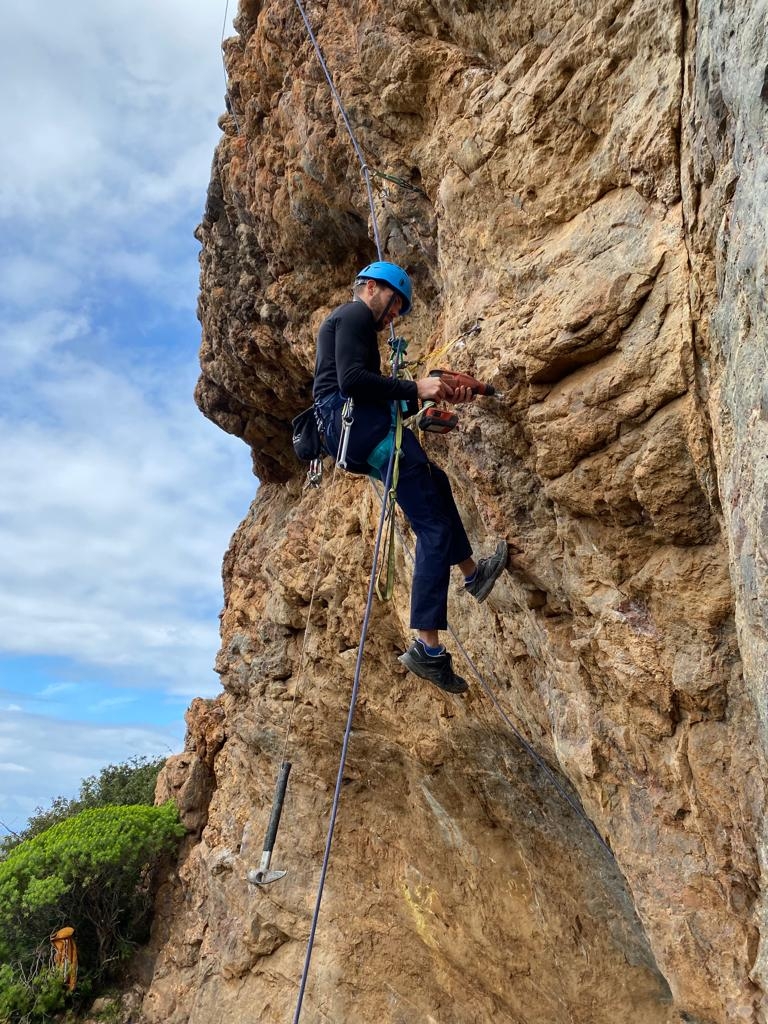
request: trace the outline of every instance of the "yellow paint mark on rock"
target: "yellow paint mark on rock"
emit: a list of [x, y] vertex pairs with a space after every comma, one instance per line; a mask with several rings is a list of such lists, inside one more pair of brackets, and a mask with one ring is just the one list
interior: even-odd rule
[[432, 932], [432, 925], [435, 919], [432, 906], [437, 894], [435, 890], [429, 886], [420, 884], [411, 886], [406, 882], [403, 886], [403, 894], [406, 905], [412, 916], [418, 935], [430, 948], [437, 949], [438, 944]]

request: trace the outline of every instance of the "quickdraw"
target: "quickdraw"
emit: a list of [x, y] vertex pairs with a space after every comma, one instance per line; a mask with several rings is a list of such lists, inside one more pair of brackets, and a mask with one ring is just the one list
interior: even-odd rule
[[[403, 424], [403, 403], [396, 400], [393, 404], [393, 425], [389, 434], [368, 459], [377, 454], [382, 445], [386, 445], [384, 464], [392, 456], [392, 469], [390, 485], [385, 498], [386, 507], [385, 520], [387, 521], [384, 545], [375, 586], [376, 596], [383, 601], [390, 600], [394, 591], [395, 571], [395, 547], [396, 525], [395, 511], [400, 459], [402, 454]], [[408, 343], [404, 337], [392, 337], [389, 342], [392, 352], [391, 356], [392, 378], [400, 375]]]
[[399, 477], [399, 465], [402, 452], [403, 422], [402, 410], [397, 402], [394, 427], [393, 442], [395, 447], [391, 483], [386, 499], [387, 507], [386, 515], [387, 519], [386, 533], [383, 551], [376, 583], [376, 596], [383, 601], [387, 601], [391, 599], [394, 590], [395, 572], [395, 541], [396, 521], [395, 516], [396, 494]]
[[337, 463], [339, 467], [345, 470], [347, 469], [347, 452], [349, 443], [351, 428], [354, 422], [354, 402], [351, 397], [346, 399], [342, 411], [341, 419], [342, 425], [342, 430], [339, 445], [339, 451], [337, 459]]

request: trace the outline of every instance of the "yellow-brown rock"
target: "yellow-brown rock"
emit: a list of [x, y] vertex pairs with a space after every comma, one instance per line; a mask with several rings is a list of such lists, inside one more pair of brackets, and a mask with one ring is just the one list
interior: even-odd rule
[[[514, 547], [509, 569], [484, 607], [451, 597], [451, 622], [504, 712], [560, 781], [530, 757], [474, 677], [467, 698], [449, 698], [401, 671], [395, 655], [408, 642], [408, 559], [400, 550], [395, 600], [374, 607], [332, 855], [301, 1020], [350, 1024], [570, 1024], [763, 1022], [768, 952], [764, 942], [766, 671], [766, 222], [768, 218], [768, 44], [761, 0], [599, 0], [496, 3], [489, 0], [315, 1], [306, 8], [368, 165], [416, 186], [417, 192], [375, 177], [376, 217], [386, 256], [411, 268], [418, 300], [404, 327], [411, 357], [426, 360], [476, 323], [480, 327], [433, 360], [491, 381], [503, 396], [462, 409], [460, 431], [426, 444], [448, 473], [477, 552], [503, 537]], [[291, 0], [241, 0], [236, 37], [226, 43], [232, 113], [224, 116], [200, 238], [202, 349], [197, 401], [206, 416], [250, 445], [261, 487], [225, 558], [220, 700], [191, 711], [188, 750], [167, 769], [161, 793], [177, 795], [192, 834], [177, 872], [160, 893], [145, 1018], [163, 1024], [292, 1020], [319, 874], [366, 597], [379, 504], [367, 481], [340, 475], [309, 491], [290, 448], [289, 419], [309, 403], [315, 329], [376, 251], [361, 171], [296, 7]], [[273, 864], [289, 874], [268, 888], [249, 886], [245, 871], [257, 865], [286, 735], [293, 770]], [[563, 795], [571, 792], [615, 854], [615, 861]]]

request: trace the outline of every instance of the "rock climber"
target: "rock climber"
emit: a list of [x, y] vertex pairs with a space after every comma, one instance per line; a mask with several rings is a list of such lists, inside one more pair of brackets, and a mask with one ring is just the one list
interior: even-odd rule
[[[385, 471], [367, 461], [390, 432], [392, 421], [391, 403], [395, 400], [407, 400], [412, 413], [418, 410], [417, 400], [458, 404], [474, 399], [470, 388], [451, 388], [441, 378], [429, 376], [416, 381], [387, 377], [382, 373], [377, 335], [399, 316], [405, 316], [412, 306], [412, 285], [408, 274], [395, 264], [379, 260], [363, 268], [354, 280], [352, 300], [334, 309], [319, 328], [313, 394], [314, 402], [323, 426], [325, 448], [334, 459], [338, 458], [342, 427], [342, 407], [347, 398], [353, 399], [353, 423], [349, 436], [346, 461], [347, 470], [383, 479]], [[411, 672], [454, 694], [468, 690], [466, 682], [453, 671], [451, 655], [440, 642], [439, 631], [447, 629], [447, 600], [451, 566], [457, 565], [464, 575], [464, 590], [478, 601], [485, 600], [508, 561], [507, 543], [501, 540], [492, 556], [475, 561], [445, 473], [429, 459], [412, 431], [404, 428], [396, 500], [410, 522], [417, 539], [411, 598], [410, 625], [418, 636], [399, 660]]]

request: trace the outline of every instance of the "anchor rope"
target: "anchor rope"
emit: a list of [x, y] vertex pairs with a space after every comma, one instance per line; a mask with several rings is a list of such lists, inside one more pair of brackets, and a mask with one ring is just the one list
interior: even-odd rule
[[[360, 164], [365, 181], [378, 258], [382, 259], [382, 249], [370, 177], [371, 172], [367, 164], [343, 103], [334, 83], [326, 62], [301, 0], [294, 1], [301, 16], [334, 99], [338, 107], [355, 153]], [[318, 562], [309, 604], [300, 658], [298, 678], [294, 693], [281, 760], [285, 760], [303, 670], [310, 619], [319, 578], [327, 533], [328, 511], [326, 511], [323, 536], [318, 557]], [[330, 491], [333, 490], [337, 474], [337, 466], [335, 462]], [[390, 337], [394, 339], [394, 328], [390, 325]], [[327, 504], [331, 503], [329, 494]], [[226, 25], [226, 8], [224, 25]], [[222, 28], [222, 42], [224, 30]]]
[[221, 51], [222, 64], [224, 72], [226, 95], [228, 103], [227, 109], [231, 113], [234, 120], [237, 134], [240, 135], [240, 127], [238, 118], [231, 101], [231, 97], [229, 91], [229, 75], [224, 54], [223, 46], [225, 35], [228, 17], [229, 0], [226, 0], [221, 36], [221, 43], [220, 47]]
[[580, 805], [572, 798], [558, 780], [555, 774], [546, 761], [525, 738], [505, 712], [493, 691], [485, 680], [453, 628], [449, 624], [449, 632], [462, 655], [494, 707], [530, 758], [534, 761], [547, 777], [560, 796], [566, 801], [576, 814], [585, 822], [607, 852], [614, 858], [613, 852], [597, 828]]
[[338, 107], [356, 155], [360, 164], [365, 183], [371, 214], [371, 218], [378, 258], [382, 259], [383, 252], [375, 209], [370, 170], [352, 127], [346, 110], [334, 83], [321, 49], [304, 8], [300, 0], [294, 0], [302, 18], [324, 74], [334, 99]]

